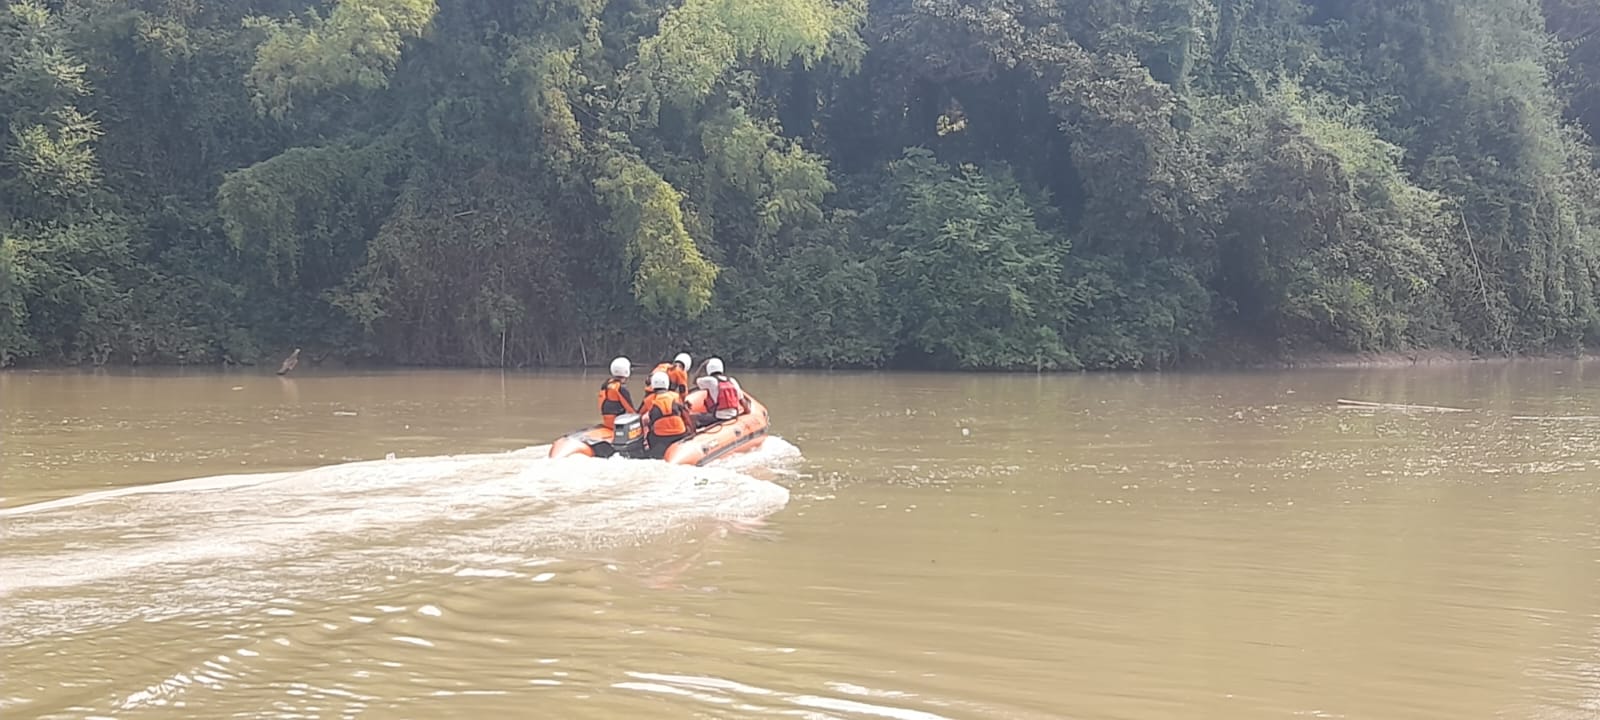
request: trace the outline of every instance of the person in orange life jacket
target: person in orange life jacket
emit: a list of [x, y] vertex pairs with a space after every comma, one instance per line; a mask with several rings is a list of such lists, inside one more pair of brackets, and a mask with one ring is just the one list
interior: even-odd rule
[[674, 386], [681, 395], [686, 395], [691, 387], [689, 373], [692, 366], [692, 359], [688, 353], [680, 353], [674, 357], [673, 366], [668, 373], [669, 379]]
[[665, 373], [669, 379], [669, 388], [682, 395], [686, 395], [689, 389], [688, 369], [691, 365], [691, 357], [686, 353], [679, 353], [672, 361], [659, 363], [652, 371]]
[[694, 427], [688, 406], [677, 392], [670, 388], [667, 374], [655, 371], [650, 378], [651, 391], [641, 405], [646, 433], [646, 445], [650, 458], [663, 459], [671, 445], [689, 436]]
[[617, 357], [610, 364], [611, 377], [600, 388], [598, 399], [602, 427], [613, 430], [615, 419], [618, 415], [639, 412], [631, 399], [631, 395], [625, 384], [631, 372], [631, 363], [626, 357]]
[[706, 363], [706, 375], [697, 380], [698, 386], [708, 391], [707, 412], [694, 415], [696, 427], [702, 427], [734, 418], [740, 414], [749, 411], [749, 400], [736, 380], [725, 374], [722, 361], [718, 358], [711, 358]]

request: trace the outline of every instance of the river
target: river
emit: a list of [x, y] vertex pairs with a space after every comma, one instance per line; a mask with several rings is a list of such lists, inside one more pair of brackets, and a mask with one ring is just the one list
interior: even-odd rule
[[[598, 374], [438, 371], [257, 373], [208, 371], [0, 372], [0, 716], [7, 718], [177, 718], [771, 717], [928, 720], [977, 718], [1284, 719], [1600, 718], [1600, 420], [1600, 364], [1574, 361], [1286, 372], [1040, 375], [734, 372], [773, 411], [775, 435], [757, 452], [706, 470], [635, 461], [545, 460], [543, 445], [591, 415]], [[1340, 398], [1461, 408], [1454, 413], [1337, 407]]]

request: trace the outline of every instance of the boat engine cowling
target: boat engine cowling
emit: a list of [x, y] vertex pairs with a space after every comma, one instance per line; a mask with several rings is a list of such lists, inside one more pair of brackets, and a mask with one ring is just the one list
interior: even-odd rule
[[611, 445], [615, 454], [630, 458], [643, 457], [645, 453], [644, 444], [644, 434], [641, 415], [634, 413], [630, 413], [616, 416], [613, 426], [613, 437]]

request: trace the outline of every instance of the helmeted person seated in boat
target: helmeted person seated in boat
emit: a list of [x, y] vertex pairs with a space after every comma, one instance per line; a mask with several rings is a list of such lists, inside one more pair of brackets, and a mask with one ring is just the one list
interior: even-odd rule
[[646, 433], [645, 439], [649, 457], [656, 459], [664, 459], [667, 450], [671, 445], [692, 435], [695, 428], [690, 409], [679, 394], [671, 388], [669, 379], [664, 372], [652, 372], [649, 381], [651, 389], [640, 404], [640, 410]]
[[706, 413], [695, 414], [695, 427], [701, 427], [732, 419], [750, 410], [750, 401], [736, 380], [725, 374], [723, 362], [718, 358], [710, 358], [706, 364], [706, 375], [697, 379], [697, 385], [707, 391]]
[[611, 377], [601, 387], [598, 399], [602, 426], [607, 429], [613, 429], [615, 419], [618, 415], [634, 413], [638, 411], [625, 384], [631, 372], [631, 362], [625, 357], [617, 357], [610, 364]]

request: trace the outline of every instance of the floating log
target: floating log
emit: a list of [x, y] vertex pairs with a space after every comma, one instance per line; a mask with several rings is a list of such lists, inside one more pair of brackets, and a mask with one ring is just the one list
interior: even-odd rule
[[1466, 409], [1435, 406], [1372, 402], [1344, 399], [1338, 399], [1337, 403], [1341, 406], [1352, 408], [1377, 409], [1407, 411], [1452, 413], [1471, 412]]
[[277, 372], [278, 375], [285, 375], [292, 371], [298, 364], [300, 352], [300, 348], [295, 348], [291, 354], [285, 359]]

